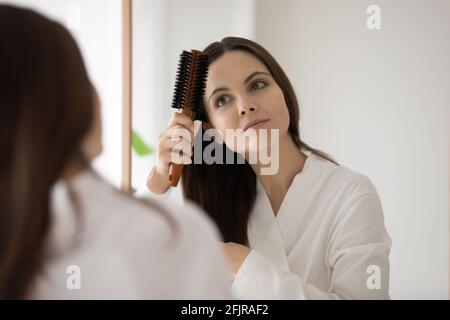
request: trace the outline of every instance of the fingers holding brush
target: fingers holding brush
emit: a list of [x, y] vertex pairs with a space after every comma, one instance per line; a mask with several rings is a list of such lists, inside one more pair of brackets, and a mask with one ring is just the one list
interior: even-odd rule
[[174, 127], [168, 129], [160, 139], [157, 150], [157, 170], [160, 174], [168, 177], [169, 173], [169, 167], [170, 163], [185, 164], [185, 160], [187, 160], [183, 158], [189, 157], [189, 161], [192, 154], [192, 143], [191, 145], [192, 138], [192, 134], [184, 128]]
[[168, 138], [172, 140], [179, 140], [181, 139], [188, 142], [192, 146], [194, 138], [194, 131], [193, 129], [189, 129], [184, 126], [180, 125], [175, 125], [167, 130]]
[[193, 120], [186, 115], [180, 112], [174, 112], [171, 117], [169, 121], [168, 128], [178, 125], [184, 126], [186, 129], [194, 131], [194, 124]]
[[193, 121], [185, 115], [180, 113], [174, 113], [169, 121], [167, 128], [160, 134], [156, 151], [156, 165], [149, 175], [147, 181], [147, 185], [151, 191], [158, 194], [165, 193], [169, 187], [169, 179], [170, 163], [186, 165], [191, 164], [192, 150], [192, 146], [194, 138], [194, 128]]
[[165, 166], [167, 166], [171, 163], [180, 164], [190, 164], [192, 155], [192, 148], [190, 142], [185, 140], [181, 138], [182, 139], [176, 140], [170, 140], [165, 142], [161, 147], [164, 148], [160, 152], [160, 154]]

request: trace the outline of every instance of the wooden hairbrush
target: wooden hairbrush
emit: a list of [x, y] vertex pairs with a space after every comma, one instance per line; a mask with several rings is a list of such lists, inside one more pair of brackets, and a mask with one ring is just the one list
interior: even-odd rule
[[[202, 52], [197, 50], [191, 50], [191, 52], [183, 51], [180, 57], [175, 85], [172, 108], [181, 109], [181, 112], [189, 117], [193, 120], [199, 120], [203, 119], [201, 112], [201, 106], [203, 103], [204, 94], [208, 69], [208, 56]], [[171, 163], [169, 167], [169, 180], [171, 186], [177, 186], [182, 173], [183, 165]]]

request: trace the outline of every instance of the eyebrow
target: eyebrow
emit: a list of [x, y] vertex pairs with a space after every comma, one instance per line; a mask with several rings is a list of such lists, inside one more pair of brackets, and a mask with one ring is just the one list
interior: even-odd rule
[[[257, 75], [262, 74], [269, 76], [270, 76], [267, 72], [261, 71], [256, 71], [251, 74], [244, 80], [244, 84], [247, 84], [253, 77]], [[210, 96], [209, 95], [208, 104], [214, 94], [220, 91], [225, 91], [229, 90], [228, 88], [224, 87], [221, 87], [214, 89]]]

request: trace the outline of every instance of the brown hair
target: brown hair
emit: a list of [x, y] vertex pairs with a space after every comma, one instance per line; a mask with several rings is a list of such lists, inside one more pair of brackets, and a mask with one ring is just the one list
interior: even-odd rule
[[[200, 205], [217, 224], [225, 242], [234, 242], [248, 245], [247, 230], [248, 219], [256, 198], [256, 175], [249, 164], [236, 164], [236, 157], [241, 157], [223, 144], [224, 158], [226, 153], [234, 153], [235, 164], [193, 164], [184, 166], [182, 180], [183, 192], [184, 196]], [[265, 64], [276, 82], [283, 92], [290, 118], [290, 122], [288, 130], [293, 141], [298, 148], [307, 150], [337, 164], [332, 158], [325, 153], [309, 146], [300, 139], [299, 126], [299, 108], [298, 101], [291, 83], [280, 66], [268, 51], [256, 43], [247, 39], [235, 37], [226, 37], [219, 42], [215, 42], [207, 46], [203, 52], [208, 55], [210, 65], [228, 51], [237, 50], [242, 50], [251, 54]], [[208, 123], [208, 119], [205, 106], [202, 106], [201, 117]], [[202, 150], [208, 145], [202, 141]]]
[[[63, 26], [40, 15], [31, 10], [18, 8], [7, 5], [0, 5], [0, 210], [0, 299], [11, 299], [24, 298], [35, 277], [41, 270], [46, 241], [51, 223], [50, 206], [50, 194], [52, 186], [60, 177], [69, 163], [76, 163], [87, 170], [89, 165], [81, 151], [81, 145], [93, 124], [95, 108], [95, 90], [90, 81], [79, 49], [74, 39]], [[165, 212], [162, 208], [153, 203], [138, 201], [160, 212]], [[77, 210], [78, 203], [73, 203]]]

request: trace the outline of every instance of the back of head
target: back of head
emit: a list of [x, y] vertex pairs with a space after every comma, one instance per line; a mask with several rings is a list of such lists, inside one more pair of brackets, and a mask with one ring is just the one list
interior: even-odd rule
[[25, 297], [29, 286], [41, 266], [45, 240], [50, 226], [49, 201], [51, 187], [60, 176], [68, 163], [75, 160], [82, 160], [81, 143], [92, 125], [94, 109], [93, 89], [88, 77], [80, 52], [73, 38], [63, 26], [30, 10], [0, 4], [0, 206], [0, 299], [19, 298]]

